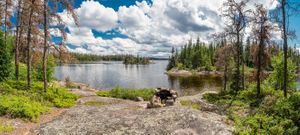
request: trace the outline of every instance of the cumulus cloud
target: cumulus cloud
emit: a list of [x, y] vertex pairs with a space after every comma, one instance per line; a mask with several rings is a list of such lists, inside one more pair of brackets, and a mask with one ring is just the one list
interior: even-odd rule
[[79, 25], [83, 27], [87, 27], [93, 29], [103, 32], [110, 30], [116, 27], [117, 25], [118, 17], [116, 12], [111, 8], [109, 8], [105, 7], [98, 2], [94, 1], [85, 1], [80, 5], [82, 6], [75, 11], [78, 13], [79, 21]]
[[[73, 21], [68, 16], [66, 12], [60, 13], [64, 21], [65, 21], [70, 32], [67, 34], [68, 38], [68, 43], [78, 47], [70, 50], [84, 53], [107, 54], [138, 54], [146, 56], [163, 57], [168, 57], [170, 49], [174, 46], [177, 47], [184, 45], [190, 38], [195, 38], [199, 36], [202, 41], [206, 42], [210, 41], [209, 35], [214, 33], [221, 32], [224, 27], [224, 23], [221, 17], [222, 4], [225, 0], [158, 0], [152, 0], [152, 3], [147, 3], [146, 1], [138, 2], [134, 5], [128, 6], [122, 6], [116, 11], [111, 8], [103, 6], [99, 2], [93, 1], [84, 1], [79, 8], [75, 10], [79, 17], [79, 27], [75, 26]], [[114, 30], [128, 37], [126, 38], [113, 37], [112, 39], [104, 39], [94, 34], [92, 30], [100, 32], [109, 32], [110, 30]], [[248, 7], [253, 9], [255, 4], [263, 4], [268, 9], [273, 9], [276, 7], [277, 3], [272, 0], [251, 0]]]

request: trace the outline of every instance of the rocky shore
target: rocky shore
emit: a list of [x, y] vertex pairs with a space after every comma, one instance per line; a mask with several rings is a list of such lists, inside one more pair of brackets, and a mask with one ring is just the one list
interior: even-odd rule
[[[147, 109], [146, 107], [148, 102], [144, 101], [138, 102], [127, 100], [96, 96], [96, 91], [82, 84], [80, 87], [71, 89], [72, 92], [81, 96], [81, 97], [78, 101], [76, 106], [62, 111], [57, 115], [51, 117], [46, 121], [38, 123], [34, 126], [28, 127], [28, 132], [22, 132], [22, 134], [30, 134], [53, 135], [61, 134], [62, 135], [68, 134], [77, 135], [82, 135], [87, 134], [91, 135], [102, 134], [111, 134], [116, 135], [127, 134], [142, 135], [146, 134], [161, 135], [171, 134], [178, 135], [228, 135], [232, 134], [232, 124], [225, 116], [221, 115], [218, 108], [205, 102], [201, 98], [201, 94], [194, 96], [184, 97], [180, 97], [173, 106]], [[194, 109], [190, 107], [182, 106], [180, 103], [181, 100], [189, 100], [200, 105], [202, 109]], [[14, 132], [10, 134], [20, 134], [20, 132]]]

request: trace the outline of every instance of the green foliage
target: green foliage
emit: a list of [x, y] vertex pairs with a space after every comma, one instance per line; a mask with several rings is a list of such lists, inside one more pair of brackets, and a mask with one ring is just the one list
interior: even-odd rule
[[74, 94], [69, 93], [66, 89], [62, 88], [49, 88], [46, 93], [42, 93], [43, 100], [45, 100], [51, 103], [52, 103], [52, 105], [56, 107], [63, 108], [70, 107], [75, 105], [75, 102], [78, 98], [78, 96]]
[[0, 134], [3, 133], [8, 133], [13, 131], [14, 130], [13, 126], [0, 124]]
[[236, 128], [235, 132], [242, 135], [255, 134], [261, 134], [280, 135], [297, 135], [297, 128], [290, 119], [281, 118], [268, 115], [264, 113], [258, 113], [260, 114], [251, 115], [244, 118], [236, 118]]
[[92, 61], [123, 61], [126, 56], [127, 55], [105, 55], [107, 56], [101, 55], [88, 54], [76, 53], [71, 53], [71, 55], [75, 58], [80, 61], [84, 61], [82, 62], [87, 61], [85, 62]]
[[[19, 63], [19, 80], [26, 80], [27, 78], [27, 73], [26, 64], [22, 63]], [[9, 79], [14, 80], [16, 80], [15, 71], [15, 66], [12, 66], [12, 73], [10, 75]]]
[[135, 57], [131, 55], [128, 55], [124, 58], [123, 63], [127, 65], [128, 64], [140, 64], [145, 65], [150, 64], [150, 59], [145, 57], [138, 57], [140, 56]]
[[34, 121], [36, 121], [41, 114], [48, 111], [49, 109], [48, 107], [44, 106], [39, 102], [30, 100], [30, 98], [28, 97], [23, 96], [7, 95], [3, 95], [5, 96], [0, 96], [0, 115], [8, 115], [14, 118], [25, 118]]
[[91, 101], [84, 103], [84, 105], [93, 106], [102, 106], [111, 104], [111, 103], [99, 101]]
[[[47, 65], [47, 77], [48, 81], [52, 81], [53, 80], [53, 76], [55, 72], [56, 62], [55, 64], [55, 59], [51, 54], [48, 58]], [[43, 81], [43, 63], [41, 60], [36, 66], [36, 70], [35, 74], [36, 72], [35, 78], [39, 81]]]
[[71, 55], [79, 61], [83, 62], [100, 61], [123, 61], [124, 64], [150, 64], [150, 58], [136, 56], [130, 55], [105, 55], [107, 56], [101, 55], [85, 54], [75, 53], [71, 53]]
[[170, 58], [167, 70], [170, 70], [175, 67], [181, 69], [196, 70], [201, 71], [205, 70], [206, 71], [211, 71], [213, 70], [215, 53], [216, 49], [220, 46], [220, 43], [214, 44], [210, 44], [208, 45], [200, 42], [199, 38], [196, 43], [192, 43], [192, 41], [188, 41], [190, 42], [182, 48], [180, 53], [179, 54], [176, 50], [172, 49], [172, 57]]
[[27, 90], [26, 87], [27, 85], [25, 81], [15, 81], [9, 80], [4, 82], [0, 83], [0, 114], [5, 115], [7, 114], [12, 117], [28, 119], [34, 121], [38, 119], [39, 115], [49, 110], [49, 107], [60, 107], [58, 108], [66, 107], [70, 107], [74, 105], [78, 97], [77, 95], [70, 93], [67, 89], [60, 87], [49, 87], [47, 92], [43, 92], [43, 82], [33, 82], [31, 90]]
[[[50, 56], [48, 60], [47, 67], [47, 77], [49, 82], [53, 80], [54, 80], [54, 78], [53, 76], [55, 72], [55, 66], [56, 66], [54, 57], [52, 56]], [[41, 61], [40, 63], [33, 67], [32, 74], [32, 79], [35, 81], [43, 81], [42, 63]], [[27, 71], [26, 64], [22, 63], [19, 63], [19, 80], [26, 80], [27, 78]], [[15, 77], [15, 66], [12, 66], [12, 71], [13, 71], [10, 75], [9, 79], [13, 80], [17, 79]]]
[[0, 30], [0, 82], [4, 81], [10, 76], [11, 70], [11, 59], [12, 61], [11, 55], [12, 57], [11, 50], [9, 48], [9, 43], [12, 43], [9, 40], [12, 38], [7, 38], [6, 44], [5, 42], [4, 35]]
[[155, 90], [153, 89], [128, 89], [126, 88], [116, 87], [109, 91], [98, 91], [97, 94], [98, 96], [107, 97], [121, 98], [122, 99], [136, 100], [137, 97], [141, 97], [145, 100], [150, 100], [155, 92]]
[[183, 106], [191, 107], [191, 108], [195, 109], [200, 110], [201, 108], [200, 104], [194, 102], [190, 100], [180, 100], [180, 104]]
[[98, 91], [96, 94], [101, 97], [110, 97], [110, 91]]
[[267, 134], [274, 135], [298, 135], [300, 132], [300, 92], [295, 92], [291, 94], [288, 98], [284, 98], [282, 92], [274, 89], [268, 83], [264, 82], [262, 85], [261, 97], [259, 98], [256, 97], [256, 89], [255, 84], [250, 84], [246, 90], [239, 91], [236, 95], [228, 92], [222, 92], [218, 94], [205, 94], [203, 97], [209, 102], [222, 106], [226, 109], [228, 117], [233, 120], [235, 124], [235, 128], [234, 132], [237, 134], [246, 135]]
[[[281, 90], [283, 89], [284, 71], [284, 64], [282, 58], [283, 60], [283, 54], [281, 53], [278, 55], [273, 57], [272, 60], [272, 65], [274, 69], [270, 76], [269, 75], [268, 81], [273, 87], [273, 88], [277, 90]], [[294, 90], [296, 85], [295, 79], [296, 77], [296, 67], [290, 58], [287, 62], [288, 75], [287, 84], [287, 88], [290, 90]]]

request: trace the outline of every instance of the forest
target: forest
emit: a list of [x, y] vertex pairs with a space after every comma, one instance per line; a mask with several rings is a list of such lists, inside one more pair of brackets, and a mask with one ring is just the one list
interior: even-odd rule
[[[174, 68], [185, 70], [205, 71], [222, 70], [222, 65], [219, 64], [224, 60], [220, 57], [224, 57], [220, 54], [224, 52], [220, 51], [225, 48], [226, 40], [223, 40], [219, 42], [213, 43], [208, 44], [200, 42], [199, 37], [194, 44], [191, 39], [188, 43], [179, 49], [179, 51], [173, 47], [171, 51], [171, 56], [169, 59], [169, 63], [166, 70], [170, 70]], [[251, 69], [255, 68], [255, 50], [257, 46], [257, 41], [247, 38], [245, 45], [242, 46], [242, 63], [247, 69]], [[273, 69], [271, 62], [271, 58], [278, 55], [278, 54], [283, 53], [283, 47], [274, 42], [265, 48], [268, 61], [265, 70], [268, 71], [272, 71]], [[292, 46], [294, 47], [288, 46], [288, 57], [291, 59], [298, 69], [300, 62], [300, 53], [296, 47], [296, 45]]]
[[144, 64], [142, 65], [150, 64], [150, 58], [137, 56], [131, 55], [104, 55], [88, 54], [74, 53], [70, 53], [70, 54], [72, 57], [80, 62], [85, 62], [102, 61], [123, 61], [124, 64]]
[[[295, 37], [294, 32], [287, 29], [289, 17], [300, 11], [299, 4], [283, 0], [279, 2], [282, 5], [270, 13], [261, 5], [256, 5], [256, 10], [246, 10], [247, 1], [238, 2], [229, 0], [223, 4], [223, 17], [227, 19], [226, 28], [224, 32], [213, 35], [215, 41], [209, 44], [202, 43], [198, 38], [194, 44], [192, 38], [188, 43], [178, 50], [172, 47], [171, 55], [167, 69], [168, 70], [176, 69], [194, 71], [198, 72], [203, 71], [218, 71], [222, 72], [223, 82], [223, 87], [220, 93], [216, 94], [205, 94], [204, 97], [208, 102], [222, 106], [229, 118], [235, 122], [235, 134], [289, 134], [293, 135], [300, 134], [300, 114], [300, 93], [296, 88], [296, 79], [298, 76], [300, 58], [297, 46], [288, 44], [291, 39]], [[282, 33], [282, 42], [274, 41], [272, 35], [276, 31]], [[249, 25], [252, 28], [250, 36], [245, 38], [245, 30]], [[280, 24], [279, 28], [271, 25], [272, 20]]]
[[[52, 111], [53, 107], [62, 108], [68, 108], [75, 105], [78, 96], [69, 92], [66, 87], [61, 86], [54, 82], [55, 78], [53, 76], [57, 60], [58, 61], [68, 61], [72, 59], [68, 53], [66, 47], [63, 45], [64, 39], [59, 47], [52, 44], [49, 28], [57, 27], [61, 29], [63, 35], [63, 23], [59, 22], [55, 24], [51, 23], [55, 20], [61, 20], [57, 14], [57, 6], [60, 6], [69, 11], [76, 21], [76, 16], [71, 5], [68, 1], [55, 1], [48, 2], [41, 0], [19, 0], [15, 1], [9, 0], [2, 0], [0, 3], [0, 27], [1, 25], [0, 34], [0, 115], [12, 118], [20, 118], [28, 121], [37, 122], [42, 114], [48, 113]], [[14, 127], [7, 125], [3, 125], [2, 120], [0, 123], [0, 133], [12, 131]], [[16, 21], [12, 21], [13, 15], [16, 19]]]
[[[249, 1], [243, 1], [227, 0], [223, 5], [222, 17], [226, 19], [224, 32], [216, 33], [212, 36], [214, 42], [208, 43], [202, 43], [199, 38], [195, 42], [191, 39], [187, 44], [180, 48], [172, 48], [167, 70], [178, 69], [200, 72], [205, 71], [221, 71], [223, 80], [223, 86], [219, 93], [207, 93], [202, 96], [207, 102], [220, 106], [228, 119], [234, 123], [233, 134], [245, 134], [300, 135], [300, 91], [296, 89], [296, 80], [300, 63], [300, 55], [297, 47], [288, 43], [295, 38], [295, 32], [288, 29], [290, 16], [300, 12], [300, 4], [291, 0], [277, 0], [281, 4], [271, 13], [261, 5], [255, 5], [255, 10], [250, 10], [245, 8]], [[0, 116], [6, 116], [10, 118], [19, 118], [34, 122], [39, 120], [40, 115], [50, 112], [54, 108], [67, 108], [76, 105], [76, 100], [81, 97], [70, 92], [67, 87], [59, 84], [53, 77], [56, 63], [68, 63], [72, 61], [123, 60], [124, 64], [151, 64], [150, 58], [130, 55], [122, 56], [103, 56], [69, 53], [66, 45], [67, 31], [58, 10], [65, 10], [78, 26], [78, 17], [71, 2], [67, 0], [0, 0], [0, 107]], [[62, 40], [54, 45], [50, 31], [53, 27], [60, 32]], [[281, 35], [278, 43], [272, 40], [274, 31], [279, 31]], [[0, 133], [9, 131], [14, 129], [0, 123]], [[126, 90], [118, 88], [113, 92], [104, 94], [124, 94]], [[245, 29], [250, 25], [251, 33], [248, 38]], [[279, 26], [273, 26], [271, 22], [277, 23]], [[153, 94], [153, 90], [148, 90], [148, 94]], [[138, 91], [132, 91], [139, 95]]]

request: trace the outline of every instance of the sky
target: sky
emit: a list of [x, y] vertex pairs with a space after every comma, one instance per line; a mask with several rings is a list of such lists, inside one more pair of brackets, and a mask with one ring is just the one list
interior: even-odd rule
[[[77, 27], [69, 14], [65, 11], [60, 11], [60, 15], [66, 24], [67, 34], [67, 41], [68, 49], [73, 52], [84, 53], [89, 53], [102, 55], [121, 54], [131, 54], [144, 56], [165, 58], [169, 57], [171, 48], [184, 46], [190, 38], [196, 39], [198, 36], [202, 42], [209, 42], [213, 41], [210, 35], [215, 33], [222, 32], [224, 25], [224, 20], [221, 16], [222, 4], [225, 0], [75, 0], [74, 6], [79, 18], [79, 24]], [[253, 8], [255, 4], [263, 4], [267, 9], [271, 10], [275, 8], [277, 3], [272, 0], [250, 0], [248, 8]], [[296, 30], [300, 37], [300, 16], [294, 16], [290, 22], [290, 28]], [[52, 29], [52, 36], [60, 36], [56, 29]], [[300, 43], [299, 38], [288, 43], [293, 45]]]

